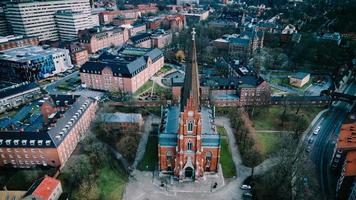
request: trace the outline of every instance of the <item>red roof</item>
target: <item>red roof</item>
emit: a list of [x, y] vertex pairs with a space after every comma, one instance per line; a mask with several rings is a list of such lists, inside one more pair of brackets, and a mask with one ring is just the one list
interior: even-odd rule
[[356, 176], [356, 151], [350, 151], [352, 152], [348, 152], [346, 158], [345, 175], [346, 176]]
[[48, 200], [52, 194], [58, 186], [59, 184], [60, 186], [60, 181], [54, 178], [46, 176], [34, 191], [32, 194], [34, 196], [42, 198], [44, 200]]

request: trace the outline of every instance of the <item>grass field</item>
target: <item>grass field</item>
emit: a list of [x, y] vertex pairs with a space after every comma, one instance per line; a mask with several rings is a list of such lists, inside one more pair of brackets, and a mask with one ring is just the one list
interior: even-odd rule
[[262, 151], [261, 153], [265, 155], [263, 156], [267, 156], [273, 153], [278, 150], [277, 147], [278, 142], [280, 137], [279, 136], [281, 133], [262, 132], [261, 132], [258, 132], [256, 133], [257, 137], [257, 141], [258, 139], [262, 146]]
[[109, 168], [110, 167], [106, 167], [102, 169], [101, 168], [99, 176], [97, 180], [97, 185], [100, 192], [100, 196], [104, 199], [111, 200], [123, 199], [122, 198], [127, 180], [126, 175], [115, 169]]
[[236, 176], [236, 171], [235, 166], [233, 162], [232, 157], [227, 140], [226, 138], [221, 138], [221, 147], [220, 162], [222, 166], [224, 178], [231, 178], [234, 176]]
[[159, 74], [165, 73], [172, 69], [172, 67], [165, 65], [156, 73]]
[[158, 138], [156, 135], [152, 135], [152, 132], [151, 132], [148, 138], [145, 154], [138, 166], [138, 169], [144, 171], [153, 171], [158, 161]]
[[151, 88], [152, 88], [153, 82], [152, 80], [149, 80], [137, 90], [136, 91], [133, 96], [137, 97], [142, 93], [146, 91]]
[[[281, 117], [285, 108], [282, 106], [265, 106], [263, 107], [256, 107], [254, 113], [255, 113], [253, 117], [252, 118], [253, 123], [256, 130], [276, 130], [278, 131], [282, 130], [281, 124], [282, 122]], [[311, 122], [316, 115], [322, 110], [323, 110], [323, 107], [317, 106], [311, 106], [307, 105], [309, 106], [302, 106], [300, 109], [298, 114], [304, 116], [308, 122]], [[297, 112], [298, 106], [289, 106], [288, 105], [286, 113], [293, 113]]]

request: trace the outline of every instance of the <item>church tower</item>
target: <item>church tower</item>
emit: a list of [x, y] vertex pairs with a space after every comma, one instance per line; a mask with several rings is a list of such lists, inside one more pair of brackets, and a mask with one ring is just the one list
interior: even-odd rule
[[204, 170], [201, 164], [202, 160], [201, 159], [201, 133], [202, 129], [200, 107], [200, 98], [198, 70], [196, 51], [195, 38], [196, 33], [193, 27], [192, 36], [192, 45], [190, 58], [190, 62], [186, 68], [184, 85], [182, 89], [181, 105], [180, 123], [179, 121], [178, 138], [177, 164], [174, 172], [180, 179], [188, 178], [195, 179], [203, 176]]
[[185, 71], [185, 77], [181, 93], [180, 106], [171, 105], [162, 110], [162, 122], [160, 127], [158, 148], [159, 168], [161, 174], [170, 174], [175, 176], [179, 181], [191, 181], [198, 180], [203, 177], [206, 173], [217, 173], [220, 155], [220, 136], [216, 129], [214, 122], [215, 115], [210, 106], [202, 106], [200, 103], [200, 96], [199, 75], [197, 61], [195, 38], [195, 30], [193, 27], [192, 34], [189, 61]]

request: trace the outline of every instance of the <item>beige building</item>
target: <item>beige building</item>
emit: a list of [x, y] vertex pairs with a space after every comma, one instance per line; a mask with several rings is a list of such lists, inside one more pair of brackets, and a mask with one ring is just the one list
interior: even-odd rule
[[290, 85], [292, 85], [300, 88], [304, 86], [304, 85], [310, 81], [310, 74], [308, 73], [299, 72], [294, 75], [290, 76], [289, 77], [289, 81]]

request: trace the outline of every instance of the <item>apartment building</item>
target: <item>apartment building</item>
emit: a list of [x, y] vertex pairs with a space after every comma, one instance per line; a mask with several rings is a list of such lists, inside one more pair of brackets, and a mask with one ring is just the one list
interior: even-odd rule
[[143, 125], [144, 123], [142, 115], [137, 113], [125, 113], [117, 112], [115, 113], [102, 113], [99, 118], [101, 122], [103, 122], [104, 125], [106, 129], [111, 130], [117, 130], [121, 133], [137, 133], [143, 130]]
[[56, 25], [55, 16], [58, 11], [65, 10], [71, 10], [74, 12], [80, 12], [84, 15], [87, 15], [89, 21], [90, 20], [91, 10], [89, 0], [52, 0], [44, 1], [28, 0], [23, 1], [14, 1], [6, 4], [6, 19], [8, 20], [14, 35], [22, 35], [34, 37], [38, 37], [40, 41], [49, 40], [58, 40], [59, 38], [58, 30]]
[[0, 167], [4, 166], [18, 168], [27, 168], [39, 166], [46, 166], [62, 168], [65, 164], [78, 144], [85, 136], [86, 132], [95, 116], [95, 112], [97, 107], [97, 102], [93, 99], [84, 96], [66, 95], [52, 95], [38, 102], [41, 110], [41, 117], [46, 118], [46, 123], [38, 130], [25, 128], [24, 130], [13, 129], [9, 128], [0, 132]]
[[90, 53], [95, 53], [100, 50], [112, 46], [124, 45], [129, 38], [129, 33], [127, 29], [120, 28], [114, 27], [95, 27], [95, 28], [83, 30], [84, 31], [79, 31], [78, 35], [79, 37], [79, 42], [82, 43], [86, 50]]
[[39, 43], [39, 41], [37, 37], [28, 37], [20, 36], [8, 35], [10, 36], [0, 37], [0, 51], [1, 51], [14, 48], [21, 47], [29, 45], [38, 45]]
[[84, 64], [80, 69], [80, 75], [82, 83], [87, 87], [93, 89], [109, 91], [121, 91], [130, 93], [134, 93], [138, 89], [144, 84], [156, 73], [164, 66], [164, 59], [163, 52], [158, 49], [137, 48], [131, 47], [127, 47], [119, 51], [117, 55], [112, 55], [104, 54], [96, 61], [90, 61]]

